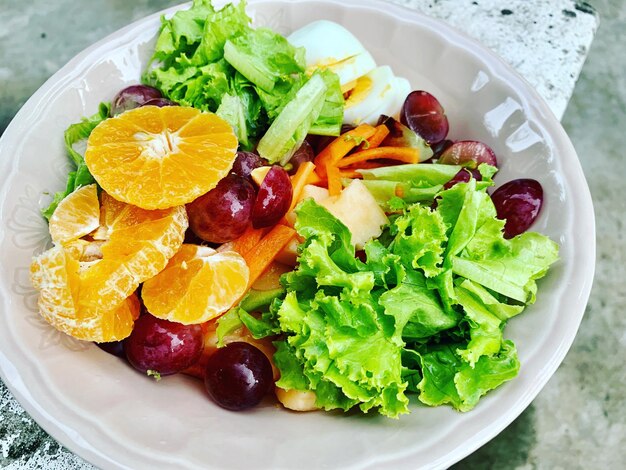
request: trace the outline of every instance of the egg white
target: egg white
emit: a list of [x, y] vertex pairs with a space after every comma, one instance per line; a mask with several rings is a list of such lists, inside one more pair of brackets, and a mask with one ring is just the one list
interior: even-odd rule
[[381, 114], [392, 115], [397, 115], [401, 106], [410, 90], [410, 85], [406, 79], [395, 77], [389, 66], [382, 66], [373, 70], [364, 76], [359, 78], [356, 85], [347, 95], [344, 111], [344, 124], [357, 125], [364, 123], [375, 125]]
[[376, 64], [371, 55], [354, 35], [340, 24], [325, 20], [320, 20], [311, 23], [293, 32], [288, 38], [289, 42], [296, 47], [304, 47], [306, 51], [306, 65], [308, 70], [312, 71], [318, 68], [326, 68], [331, 70], [339, 76], [340, 84], [345, 87], [375, 68]]
[[412, 88], [408, 80], [402, 77], [394, 77], [390, 84], [390, 89], [386, 94], [390, 99], [381, 99], [377, 108], [372, 113], [365, 117], [363, 121], [373, 125], [377, 123], [380, 115], [384, 115], [393, 117], [397, 119], [399, 117], [400, 111], [408, 94], [411, 92]]

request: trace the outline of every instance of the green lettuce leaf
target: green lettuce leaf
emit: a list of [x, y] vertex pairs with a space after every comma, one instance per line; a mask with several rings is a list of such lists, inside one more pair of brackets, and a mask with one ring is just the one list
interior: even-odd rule
[[385, 309], [385, 313], [396, 318], [396, 328], [401, 328], [398, 332], [406, 340], [418, 340], [430, 337], [442, 331], [455, 327], [460, 319], [460, 315], [454, 311], [447, 311], [442, 305], [436, 292], [427, 288], [425, 277], [418, 271], [409, 270], [405, 279], [398, 285], [382, 294], [379, 301]]
[[284, 107], [272, 123], [267, 131], [260, 140], [257, 149], [260, 155], [271, 163], [281, 162], [285, 163], [302, 143], [311, 126], [319, 116], [323, 105], [326, 92], [326, 83], [319, 74], [313, 74], [309, 80], [299, 89], [293, 98]]
[[400, 334], [407, 320], [403, 312], [392, 310], [388, 314], [378, 300], [383, 290], [374, 290], [376, 275], [355, 258], [349, 230], [325, 209], [309, 199], [298, 205], [296, 228], [305, 241], [300, 248], [299, 264], [294, 271], [283, 276], [282, 280], [288, 293], [276, 312], [281, 331], [287, 333], [283, 350], [286, 360], [280, 361], [281, 377], [284, 367], [286, 376], [299, 379], [285, 379], [284, 388], [296, 388], [306, 381], [308, 387], [316, 393], [318, 406], [327, 409], [349, 409], [357, 404], [363, 412], [374, 408], [386, 416], [395, 417], [407, 411], [408, 400], [405, 395], [406, 383], [402, 378], [402, 351], [404, 343]]
[[282, 36], [266, 28], [247, 29], [243, 34], [231, 37], [224, 45], [224, 58], [245, 77], [256, 86], [267, 92], [271, 92], [278, 81], [292, 82], [292, 75], [299, 75], [303, 73], [305, 68], [304, 57], [304, 50], [293, 46]]
[[76, 144], [85, 142], [95, 127], [110, 116], [110, 103], [100, 103], [98, 112], [88, 118], [84, 118], [79, 122], [71, 125], [65, 130], [64, 135], [65, 148], [76, 169], [69, 173], [65, 189], [54, 194], [52, 202], [47, 207], [42, 210], [42, 215], [49, 220], [61, 201], [75, 190], [83, 186], [96, 182], [89, 171], [83, 157], [75, 147]]
[[225, 5], [221, 10], [205, 15], [205, 20], [201, 35], [200, 42], [192, 58], [192, 62], [196, 64], [204, 64], [217, 61], [224, 57], [225, 47], [227, 42], [242, 35], [248, 34], [251, 30], [250, 25], [251, 20], [247, 15], [245, 11], [246, 5], [246, 1], [241, 1], [237, 4], [231, 3]]
[[481, 396], [516, 376], [519, 369], [519, 362], [514, 344], [505, 340], [499, 353], [489, 357], [485, 356], [481, 357], [473, 368], [455, 352], [461, 345], [443, 345], [431, 347], [419, 353], [423, 378], [418, 385], [420, 401], [431, 406], [449, 404], [460, 411], [468, 411], [475, 407]]
[[417, 204], [410, 207], [406, 213], [394, 221], [392, 232], [397, 234], [392, 246], [392, 252], [400, 257], [401, 261], [408, 267], [422, 270], [427, 277], [432, 277], [441, 273], [445, 248], [444, 244], [447, 240], [446, 233], [446, 227], [441, 216], [437, 211], [433, 211], [429, 208]]
[[[325, 295], [321, 291], [311, 300], [299, 301], [295, 292], [289, 292], [278, 312], [281, 329], [289, 334], [286, 341], [293, 351], [293, 355], [300, 360], [303, 375], [307, 378], [311, 389], [316, 391], [318, 405], [326, 409], [348, 409], [358, 403], [361, 410], [366, 411], [376, 407], [381, 414], [394, 417], [407, 412], [408, 400], [404, 394], [406, 383], [402, 381], [401, 349], [399, 336], [388, 334], [383, 325], [385, 319], [377, 303], [367, 296], [351, 297], [351, 301], [346, 301], [336, 296]], [[292, 364], [285, 372], [291, 376], [297, 368]], [[283, 376], [283, 365], [277, 364]]]
[[340, 84], [339, 77], [328, 69], [325, 69], [318, 72], [325, 82], [326, 88], [326, 93], [323, 105], [319, 115], [312, 125], [308, 130], [308, 134], [331, 136], [337, 136], [341, 133], [344, 111], [344, 99]]
[[178, 55], [187, 53], [192, 54], [202, 37], [205, 22], [207, 17], [215, 12], [209, 0], [194, 0], [191, 8], [187, 10], [179, 10], [169, 20], [161, 16], [161, 28], [156, 43], [152, 61], [157, 61], [166, 62], [171, 61]]

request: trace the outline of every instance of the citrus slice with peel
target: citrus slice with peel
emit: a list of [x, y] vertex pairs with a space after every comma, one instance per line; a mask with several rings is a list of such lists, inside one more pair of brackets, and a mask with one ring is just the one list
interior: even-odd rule
[[52, 215], [49, 222], [49, 229], [52, 240], [55, 244], [65, 244], [78, 239], [92, 232], [98, 228], [100, 224], [100, 206], [98, 196], [96, 183], [81, 187], [70, 194], [61, 201]]
[[171, 258], [166, 268], [154, 277], [144, 283], [142, 289], [142, 298], [147, 310], [156, 317], [185, 324], [203, 323], [220, 315], [233, 306], [246, 291], [249, 278], [249, 269], [244, 259], [237, 253], [232, 251], [218, 252], [208, 247], [189, 244], [184, 244], [178, 253]]
[[102, 342], [117, 341], [125, 338], [131, 333], [135, 319], [140, 315], [140, 301], [134, 292], [110, 309], [100, 309], [96, 308], [86, 309], [81, 305], [80, 299], [81, 283], [81, 264], [66, 250], [61, 246], [56, 246], [35, 258], [31, 266], [31, 279], [34, 287], [40, 290], [38, 304], [40, 312], [44, 319], [57, 329], [75, 338], [88, 341]]
[[85, 160], [88, 168], [100, 186], [115, 199], [146, 209], [163, 209], [186, 204], [212, 189], [230, 170], [235, 159], [238, 142], [230, 124], [213, 113], [204, 113], [194, 108], [173, 106], [167, 107], [145, 106], [130, 110], [100, 123], [92, 132], [88, 139]]

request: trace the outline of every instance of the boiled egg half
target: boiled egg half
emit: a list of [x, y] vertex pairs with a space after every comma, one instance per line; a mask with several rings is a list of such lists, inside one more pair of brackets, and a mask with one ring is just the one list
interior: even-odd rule
[[330, 69], [338, 75], [342, 88], [374, 69], [377, 65], [371, 55], [354, 35], [340, 24], [325, 20], [320, 20], [311, 23], [293, 32], [288, 38], [289, 42], [296, 47], [304, 47], [306, 51], [306, 66], [311, 73], [317, 69], [323, 68]]
[[294, 32], [288, 37], [289, 42], [295, 46], [305, 48], [307, 69], [310, 73], [319, 68], [330, 69], [338, 75], [345, 100], [344, 116], [343, 123], [355, 126], [364, 123], [375, 125], [381, 114], [397, 116], [406, 96], [411, 92], [411, 86], [406, 78], [396, 77], [389, 66], [377, 67], [373, 58], [356, 37], [340, 24], [325, 20], [313, 22]]

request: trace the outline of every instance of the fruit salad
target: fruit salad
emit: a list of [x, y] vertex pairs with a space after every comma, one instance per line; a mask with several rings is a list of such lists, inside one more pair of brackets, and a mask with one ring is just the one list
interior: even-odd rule
[[429, 406], [449, 405], [462, 412], [472, 409], [483, 395], [516, 376], [520, 366], [514, 342], [504, 338], [506, 322], [535, 301], [538, 281], [558, 258], [558, 245], [546, 237], [529, 230], [542, 209], [543, 197], [541, 183], [523, 177], [494, 187], [498, 169], [497, 154], [483, 141], [449, 138], [450, 124], [442, 103], [427, 91], [414, 89], [386, 65], [379, 65], [356, 37], [338, 23], [314, 21], [286, 38], [266, 28], [253, 28], [244, 2], [217, 10], [207, 0], [195, 0], [191, 8], [163, 19], [153, 55], [140, 83], [127, 86], [90, 117], [70, 126], [65, 133], [66, 148], [75, 166], [65, 187], [41, 213], [48, 221], [53, 247], [32, 259], [31, 278], [39, 293], [40, 314], [55, 328], [79, 340], [91, 341], [155, 381], [180, 372], [203, 380], [210, 400], [228, 410], [243, 410], [274, 399], [293, 411], [370, 409], [393, 419], [409, 411], [410, 395]]

